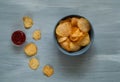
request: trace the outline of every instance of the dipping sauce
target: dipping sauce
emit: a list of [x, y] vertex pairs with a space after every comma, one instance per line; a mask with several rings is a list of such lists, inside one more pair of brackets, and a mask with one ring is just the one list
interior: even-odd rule
[[19, 30], [18, 30], [14, 32], [13, 33], [11, 37], [12, 42], [16, 45], [21, 45], [25, 42], [26, 38], [26, 36], [24, 32]]

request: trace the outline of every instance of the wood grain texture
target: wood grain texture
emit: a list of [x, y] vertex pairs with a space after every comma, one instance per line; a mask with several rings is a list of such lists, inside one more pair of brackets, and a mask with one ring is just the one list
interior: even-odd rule
[[[4, 0], [0, 0], [0, 45], [0, 82], [119, 82], [120, 80], [120, 8], [120, 0], [7, 0], [9, 1]], [[58, 20], [67, 15], [71, 15], [72, 14], [77, 14], [86, 17], [92, 24], [94, 28], [95, 34], [95, 40], [93, 45], [89, 51], [83, 55], [74, 57], [67, 56], [63, 54], [57, 49], [55, 43], [54, 45], [53, 31], [56, 24]], [[23, 52], [23, 46], [19, 48], [14, 47], [11, 43], [10, 37], [12, 32], [17, 29], [19, 29], [24, 30], [27, 35], [27, 41], [26, 43], [30, 42], [34, 42], [38, 45], [38, 49], [39, 49], [38, 53], [36, 56], [40, 61], [40, 65], [39, 69], [35, 71], [31, 70], [28, 66], [28, 62], [29, 58], [28, 56], [27, 58]], [[24, 15], [28, 15], [32, 17], [35, 23], [31, 29], [27, 30], [24, 29], [22, 22], [22, 18]], [[45, 64], [50, 64], [54, 67], [55, 71], [55, 73], [52, 77], [48, 78], [43, 75], [42, 73], [42, 69]], [[40, 29], [42, 34], [42, 37], [40, 41], [34, 41], [32, 38], [32, 32], [36, 29]]]

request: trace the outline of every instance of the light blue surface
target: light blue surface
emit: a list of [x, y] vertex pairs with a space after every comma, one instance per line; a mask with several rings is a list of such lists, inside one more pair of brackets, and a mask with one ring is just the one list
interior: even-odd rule
[[[120, 80], [120, 8], [120, 0], [7, 0], [9, 1], [4, 0], [0, 0], [0, 55], [0, 82], [119, 82]], [[85, 54], [81, 56], [72, 57], [65, 55], [62, 54], [56, 47], [54, 43], [53, 30], [58, 20], [65, 16], [72, 14], [76, 14], [81, 15], [89, 19], [92, 24], [94, 28], [95, 34], [95, 38], [94, 43], [91, 49]], [[38, 53], [36, 56], [40, 61], [40, 65], [39, 69], [35, 71], [31, 70], [28, 66], [28, 62], [29, 58], [28, 56], [27, 58], [23, 52], [23, 48], [17, 48], [12, 46], [10, 39], [11, 34], [15, 29], [20, 29], [24, 30], [27, 35], [27, 42], [35, 42], [38, 46]], [[28, 15], [32, 17], [35, 23], [31, 29], [27, 30], [23, 29], [22, 18], [24, 15]], [[42, 69], [45, 64], [49, 64], [53, 66], [55, 70], [55, 73], [52, 77], [48, 78], [42, 74]], [[40, 41], [34, 41], [31, 37], [32, 32], [36, 29], [40, 29], [42, 33], [42, 37]]]

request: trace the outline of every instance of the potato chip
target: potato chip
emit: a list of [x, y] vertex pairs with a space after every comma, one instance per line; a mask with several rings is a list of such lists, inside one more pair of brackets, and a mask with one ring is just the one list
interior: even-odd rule
[[66, 18], [68, 19], [61, 20], [59, 24], [61, 24], [67, 22], [71, 22], [71, 18]]
[[32, 56], [36, 55], [37, 51], [37, 46], [33, 43], [29, 43], [24, 47], [24, 51], [27, 56]]
[[81, 37], [82, 38], [84, 34], [82, 34], [84, 33], [80, 31], [79, 28], [70, 36], [70, 40], [72, 41], [76, 41]]
[[29, 67], [34, 70], [36, 70], [39, 66], [39, 62], [37, 58], [34, 57], [30, 59], [29, 62]]
[[77, 26], [77, 23], [79, 18], [75, 17], [73, 17], [72, 19], [71, 17], [71, 22], [72, 26]]
[[60, 43], [65, 41], [65, 39], [66, 41], [68, 37], [60, 37], [62, 38], [58, 38], [58, 42]]
[[68, 38], [67, 40], [61, 43], [60, 44], [62, 48], [68, 51], [70, 51], [70, 47], [69, 43], [70, 45], [70, 40]]
[[82, 34], [77, 41], [74, 42], [74, 44], [81, 46], [81, 42], [86, 35], [87, 34], [82, 32]]
[[71, 35], [69, 39], [72, 41], [76, 41], [79, 40], [79, 37], [71, 37]]
[[70, 35], [71, 33], [72, 28], [71, 30], [71, 24], [68, 22], [64, 22], [66, 23], [59, 24], [56, 29], [56, 33], [57, 35], [66, 37]]
[[82, 41], [81, 39], [81, 46], [87, 46], [90, 42], [90, 38], [88, 32], [85, 37], [84, 37]]
[[54, 70], [52, 66], [48, 65], [45, 65], [43, 69], [44, 76], [45, 75], [48, 77], [52, 76], [54, 74]]
[[72, 42], [70, 42], [70, 51], [78, 51], [81, 47], [78, 45], [76, 45]]
[[78, 29], [80, 28], [76, 27], [72, 27], [72, 30], [71, 35]]
[[32, 38], [35, 40], [39, 40], [41, 38], [41, 34], [40, 30], [35, 30], [33, 33]]
[[88, 20], [84, 18], [81, 18], [79, 19], [77, 24], [80, 30], [84, 32], [89, 32], [90, 28], [90, 24]]
[[33, 24], [33, 22], [32, 18], [31, 18], [28, 16], [24, 16], [23, 19], [24, 27], [27, 29], [31, 28]]

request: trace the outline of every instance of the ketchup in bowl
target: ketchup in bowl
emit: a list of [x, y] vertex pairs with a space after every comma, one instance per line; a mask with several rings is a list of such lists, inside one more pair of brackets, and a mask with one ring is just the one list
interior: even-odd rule
[[16, 45], [21, 45], [25, 42], [26, 38], [26, 36], [24, 32], [20, 30], [16, 30], [18, 31], [13, 32], [11, 38], [12, 42]]

